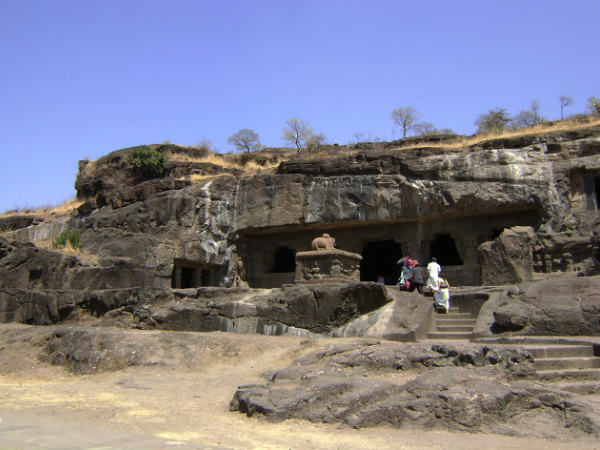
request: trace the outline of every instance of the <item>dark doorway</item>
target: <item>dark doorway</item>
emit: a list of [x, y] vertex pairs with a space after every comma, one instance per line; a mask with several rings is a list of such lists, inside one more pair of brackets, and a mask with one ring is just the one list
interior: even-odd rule
[[438, 262], [442, 267], [445, 266], [464, 265], [458, 252], [454, 239], [448, 234], [436, 236], [436, 239], [431, 243], [430, 250], [430, 257], [436, 257]]
[[280, 273], [295, 272], [296, 269], [295, 254], [294, 250], [286, 246], [277, 246], [275, 253], [275, 257], [273, 266], [271, 272], [274, 273]]
[[181, 289], [194, 288], [206, 286], [219, 286], [219, 281], [217, 277], [220, 272], [220, 266], [189, 260], [176, 258], [174, 261], [173, 270], [171, 278], [171, 287], [175, 289]]
[[201, 286], [211, 286], [212, 284], [212, 275], [211, 270], [209, 270], [203, 269], [205, 270], [201, 270]]
[[197, 275], [198, 269], [189, 267], [181, 267], [181, 288], [184, 289], [197, 287]]
[[393, 240], [383, 240], [368, 242], [363, 249], [360, 273], [360, 277], [361, 281], [377, 281], [379, 275], [384, 276], [386, 284], [392, 285], [396, 283], [400, 275], [400, 267], [396, 265], [397, 261], [402, 257], [401, 245]]

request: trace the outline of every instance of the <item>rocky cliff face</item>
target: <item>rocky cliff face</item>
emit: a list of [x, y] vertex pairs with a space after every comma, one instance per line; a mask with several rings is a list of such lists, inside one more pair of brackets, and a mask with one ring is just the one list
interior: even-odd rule
[[[390, 149], [378, 154], [362, 153], [330, 160], [291, 161], [280, 164], [277, 173], [248, 176], [222, 176], [191, 186], [182, 178], [177, 185], [168, 172], [161, 179], [144, 181], [128, 189], [138, 194], [120, 196], [137, 201], [116, 209], [102, 209], [79, 218], [78, 224], [89, 247], [96, 253], [133, 257], [138, 265], [156, 270], [157, 285], [168, 285], [175, 259], [206, 266], [215, 285], [232, 286], [235, 282], [235, 264], [242, 260], [246, 267], [246, 280], [252, 287], [276, 287], [289, 280], [290, 255], [305, 250], [315, 234], [325, 231], [335, 235], [340, 248], [364, 255], [384, 241], [394, 244], [395, 250], [386, 252], [382, 263], [366, 258], [363, 280], [374, 280], [377, 271], [391, 278], [397, 275], [388, 263], [407, 251], [423, 262], [435, 255], [447, 269], [454, 284], [478, 285], [481, 281], [478, 246], [498, 236], [503, 229], [515, 226], [531, 226], [536, 232], [532, 245], [541, 273], [564, 269], [546, 262], [563, 259], [560, 238], [546, 238], [565, 232], [577, 235], [585, 249], [572, 248], [570, 270], [591, 270], [593, 262], [590, 239], [597, 220], [596, 178], [600, 172], [598, 128], [593, 127], [566, 137], [561, 135], [531, 136], [515, 142], [503, 141], [488, 143], [477, 148], [404, 150]], [[98, 196], [109, 199], [114, 206], [119, 202], [105, 190], [92, 193], [81, 186], [96, 186], [107, 177], [100, 164], [92, 174], [80, 174], [77, 182], [80, 197], [91, 199], [88, 207], [98, 206]], [[167, 190], [161, 193], [139, 187], [150, 182]], [[523, 146], [518, 148], [504, 148], [510, 144]], [[131, 252], [130, 244], [139, 250]]]
[[[574, 132], [526, 136], [511, 140], [486, 141], [475, 147], [402, 149], [389, 144], [384, 151], [366, 150], [335, 159], [283, 161], [275, 172], [249, 176], [213, 164], [170, 161], [168, 156], [185, 150], [176, 146], [158, 146], [169, 160], [162, 175], [149, 179], [134, 176], [127, 165], [126, 150], [115, 152], [95, 162], [81, 162], [77, 183], [78, 197], [86, 202], [68, 221], [6, 220], [1, 262], [2, 288], [39, 292], [45, 290], [94, 291], [110, 289], [180, 289], [206, 287], [277, 288], [294, 280], [295, 253], [308, 250], [313, 237], [327, 232], [336, 238], [338, 248], [362, 255], [361, 281], [374, 281], [380, 275], [393, 285], [399, 274], [395, 261], [408, 252], [423, 263], [436, 256], [453, 286], [520, 283], [564, 273], [594, 274], [596, 269], [600, 166], [600, 126], [591, 126]], [[87, 258], [38, 249], [34, 243], [54, 238], [65, 228], [79, 231]], [[204, 181], [192, 182], [192, 175], [205, 175]], [[16, 241], [33, 242], [24, 247]]]

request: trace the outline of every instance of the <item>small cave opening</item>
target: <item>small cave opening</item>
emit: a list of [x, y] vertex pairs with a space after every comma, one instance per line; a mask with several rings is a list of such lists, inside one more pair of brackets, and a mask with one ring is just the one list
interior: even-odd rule
[[41, 270], [33, 269], [35, 270], [30, 270], [28, 283], [29, 289], [33, 289], [33, 288], [36, 284], [41, 279], [43, 274]]
[[450, 234], [444, 234], [442, 235], [437, 235], [435, 240], [431, 242], [430, 251], [431, 257], [436, 257], [438, 262], [441, 266], [449, 266], [464, 265], [458, 251], [454, 240]]
[[367, 242], [363, 249], [362, 254], [363, 258], [360, 265], [360, 281], [377, 281], [380, 276], [384, 276], [385, 284], [391, 285], [395, 285], [400, 275], [400, 268], [396, 263], [402, 256], [402, 252], [401, 245], [392, 239], [388, 240], [384, 240]]
[[171, 288], [184, 289], [201, 287], [206, 286], [218, 286], [218, 283], [216, 279], [216, 273], [218, 266], [180, 259], [175, 259], [171, 280]]
[[596, 205], [596, 209], [600, 209], [600, 178], [596, 178], [594, 181], [594, 189]]
[[295, 272], [296, 268], [295, 253], [294, 249], [292, 249], [286, 246], [277, 246], [275, 252], [274, 262], [270, 273], [282, 273]]

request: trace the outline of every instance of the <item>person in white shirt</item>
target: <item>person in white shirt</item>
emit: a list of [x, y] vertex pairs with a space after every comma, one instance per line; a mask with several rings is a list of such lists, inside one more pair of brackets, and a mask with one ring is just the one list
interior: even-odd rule
[[439, 291], [439, 275], [442, 271], [441, 266], [437, 263], [437, 259], [434, 257], [432, 257], [430, 262], [427, 267], [428, 277], [427, 286], [434, 292]]

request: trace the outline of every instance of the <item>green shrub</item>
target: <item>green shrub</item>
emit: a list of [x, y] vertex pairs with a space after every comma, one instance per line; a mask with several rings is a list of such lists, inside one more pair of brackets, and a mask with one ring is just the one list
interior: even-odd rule
[[164, 154], [154, 149], [151, 149], [149, 146], [143, 145], [134, 148], [129, 155], [128, 159], [134, 170], [140, 173], [162, 174], [164, 170], [165, 156]]
[[53, 245], [54, 248], [64, 248], [68, 243], [72, 248], [76, 249], [80, 249], [82, 246], [81, 238], [79, 232], [68, 230], [64, 230], [54, 242]]

